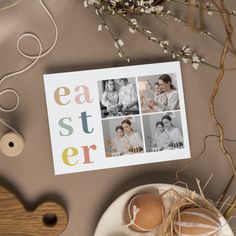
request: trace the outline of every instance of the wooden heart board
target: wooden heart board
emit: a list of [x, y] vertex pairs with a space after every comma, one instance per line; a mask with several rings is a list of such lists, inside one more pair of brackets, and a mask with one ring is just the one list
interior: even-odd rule
[[56, 236], [61, 234], [65, 229], [67, 225], [68, 221], [67, 213], [65, 211], [59, 204], [52, 202], [48, 202], [44, 203], [39, 206], [33, 211], [27, 211], [24, 207], [14, 195], [6, 189], [0, 186], [0, 236]]

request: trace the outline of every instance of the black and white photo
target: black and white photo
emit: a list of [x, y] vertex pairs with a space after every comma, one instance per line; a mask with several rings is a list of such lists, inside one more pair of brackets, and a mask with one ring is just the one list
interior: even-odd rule
[[136, 80], [135, 78], [122, 78], [118, 79], [112, 79], [108, 80], [100, 81], [98, 83], [100, 102], [101, 114], [102, 118], [121, 116], [125, 116], [130, 115], [139, 114], [139, 108], [137, 91]]
[[165, 113], [147, 115], [143, 115], [143, 119], [144, 133], [146, 144], [146, 148], [147, 152], [152, 152], [168, 150], [179, 149], [184, 148], [183, 132], [182, 129], [180, 112], [169, 112]]

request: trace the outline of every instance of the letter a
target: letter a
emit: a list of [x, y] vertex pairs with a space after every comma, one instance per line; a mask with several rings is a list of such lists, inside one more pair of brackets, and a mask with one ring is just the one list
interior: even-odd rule
[[79, 93], [75, 98], [75, 102], [78, 104], [82, 104], [86, 102], [88, 103], [92, 103], [93, 101], [92, 97], [91, 99], [90, 97], [90, 93], [88, 87], [83, 85], [79, 85], [81, 86], [77, 86], [75, 89], [76, 92], [80, 92]]

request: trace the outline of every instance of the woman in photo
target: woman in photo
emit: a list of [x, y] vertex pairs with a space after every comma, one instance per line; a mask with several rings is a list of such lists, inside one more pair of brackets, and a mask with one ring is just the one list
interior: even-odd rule
[[132, 113], [130, 114], [138, 113], [138, 98], [136, 88], [134, 84], [129, 82], [127, 78], [121, 78], [123, 79], [119, 79], [118, 82], [120, 84], [119, 95], [119, 105], [118, 105], [120, 109], [123, 113]]
[[178, 92], [172, 83], [172, 81], [171, 77], [167, 74], [162, 74], [158, 79], [158, 83], [162, 92], [164, 92], [167, 97], [167, 104], [164, 109], [165, 111], [176, 110], [180, 109], [179, 102]]
[[164, 132], [164, 126], [162, 122], [163, 121], [158, 121], [156, 124], [156, 130], [155, 134], [153, 138], [153, 142], [154, 150], [157, 151], [161, 151], [167, 149], [168, 149], [170, 142], [170, 140], [166, 132]]
[[162, 117], [162, 122], [164, 126], [165, 130], [164, 132], [167, 134], [169, 141], [169, 148], [172, 149], [179, 148], [183, 147], [183, 137], [181, 132], [179, 128], [175, 127], [172, 123], [172, 118], [168, 115], [166, 115]]
[[122, 121], [121, 125], [125, 133], [125, 137], [127, 138], [129, 145], [129, 152], [142, 152], [143, 150], [143, 142], [141, 137], [139, 133], [134, 131], [132, 127], [132, 124], [130, 120], [128, 119], [126, 119]]
[[117, 109], [119, 98], [119, 94], [116, 88], [115, 81], [112, 79], [107, 81], [106, 80], [105, 87], [104, 93], [103, 93], [101, 102], [103, 106], [105, 106], [108, 113], [115, 113]]
[[121, 155], [128, 153], [129, 149], [129, 144], [127, 139], [124, 134], [124, 130], [123, 130], [122, 126], [117, 126], [115, 130], [116, 131], [116, 135], [112, 143], [112, 148], [113, 152], [116, 152], [120, 154]]
[[150, 92], [154, 93], [153, 94], [153, 100], [150, 100], [148, 105], [150, 109], [157, 112], [160, 111], [164, 111], [167, 106], [168, 102], [167, 96], [161, 89], [158, 82], [157, 81], [154, 85], [154, 88], [153, 88], [149, 85]]

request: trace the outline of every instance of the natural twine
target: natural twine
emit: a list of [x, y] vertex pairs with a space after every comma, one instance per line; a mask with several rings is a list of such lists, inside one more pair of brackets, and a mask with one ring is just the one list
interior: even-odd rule
[[[23, 68], [17, 71], [15, 71], [9, 74], [4, 75], [0, 80], [0, 88], [4, 82], [13, 77], [21, 74], [31, 69], [39, 60], [47, 55], [52, 51], [56, 44], [58, 40], [58, 28], [53, 16], [45, 5], [42, 0], [38, 0], [40, 4], [50, 19], [54, 26], [55, 30], [55, 37], [52, 44], [51, 45], [47, 50], [43, 52], [43, 48], [42, 43], [39, 37], [33, 33], [24, 33], [18, 38], [16, 46], [18, 51], [24, 58], [28, 59], [33, 60], [30, 64]], [[20, 44], [24, 38], [29, 38], [33, 39], [37, 42], [39, 49], [39, 50], [38, 54], [34, 55], [30, 55], [26, 53], [20, 48]], [[4, 106], [0, 105], [0, 111], [6, 112], [10, 112], [14, 111], [18, 108], [20, 100], [20, 96], [16, 90], [9, 88], [7, 88], [0, 91], [0, 95], [7, 94], [5, 93], [10, 93], [14, 94], [16, 98], [16, 102], [15, 105], [9, 108], [5, 108]], [[11, 130], [18, 135], [20, 134], [12, 127], [12, 126], [7, 123], [1, 118], [0, 119], [0, 123]], [[0, 11], [6, 10], [11, 8], [17, 5], [23, 1], [19, 0], [14, 3], [5, 7], [1, 8], [0, 7]]]

